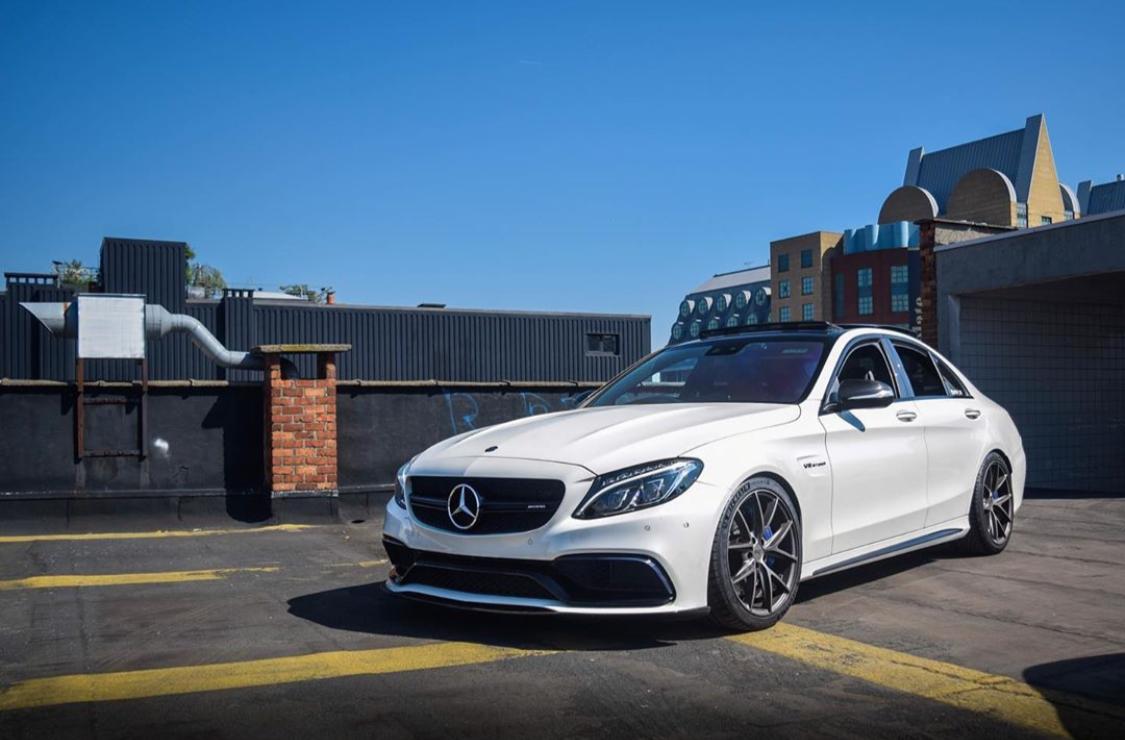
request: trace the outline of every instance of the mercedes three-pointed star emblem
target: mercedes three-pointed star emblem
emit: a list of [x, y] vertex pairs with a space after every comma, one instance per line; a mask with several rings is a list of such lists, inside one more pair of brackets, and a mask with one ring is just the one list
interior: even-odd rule
[[452, 489], [447, 502], [447, 510], [450, 520], [454, 526], [461, 530], [467, 530], [473, 527], [477, 522], [480, 514], [481, 504], [480, 496], [473, 487], [467, 484], [459, 484]]

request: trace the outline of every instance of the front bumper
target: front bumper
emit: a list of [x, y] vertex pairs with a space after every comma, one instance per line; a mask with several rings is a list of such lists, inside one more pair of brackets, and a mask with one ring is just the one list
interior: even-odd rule
[[[570, 516], [589, 488], [593, 476], [586, 470], [555, 463], [497, 459], [478, 462], [468, 470], [427, 470], [425, 474], [550, 477], [564, 481], [567, 491], [560, 507], [545, 525], [526, 532], [479, 534], [452, 532], [425, 525], [392, 499], [387, 505], [383, 534], [390, 542], [387, 553], [396, 564], [395, 578], [388, 579], [386, 586], [390, 592], [470, 608], [588, 614], [635, 614], [696, 612], [707, 607], [707, 579], [712, 540], [724, 492], [700, 480], [687, 493], [659, 506], [622, 515], [592, 520], [579, 520]], [[426, 558], [431, 571], [426, 578], [413, 577], [396, 562], [395, 543]], [[617, 571], [642, 584], [640, 594], [603, 573], [609, 561]], [[587, 577], [573, 573], [578, 562], [604, 574]], [[656, 591], [645, 569], [667, 583], [666, 589]], [[604, 578], [610, 589], [591, 589], [590, 578]], [[484, 566], [488, 580], [482, 583], [475, 572]], [[452, 567], [432, 568], [435, 560]]]

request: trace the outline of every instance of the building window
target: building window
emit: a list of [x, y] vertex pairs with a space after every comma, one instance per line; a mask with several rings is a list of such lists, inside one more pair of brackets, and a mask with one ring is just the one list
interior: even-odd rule
[[1074, 211], [1069, 209], [1064, 211], [1064, 220], [1070, 221], [1074, 219]]
[[790, 295], [790, 285], [789, 280], [780, 280], [779, 283], [779, 298], [788, 298]]
[[777, 266], [778, 272], [787, 272], [789, 269], [789, 257], [788, 253], [783, 253], [778, 255], [777, 262]]
[[842, 319], [845, 309], [845, 293], [844, 289], [845, 281], [844, 273], [837, 273], [834, 277], [834, 294], [833, 298], [834, 306], [834, 319], [838, 320]]
[[1053, 219], [1049, 216], [1041, 216], [1040, 223], [1042, 225], [1048, 225], [1053, 223]]
[[814, 304], [810, 303], [806, 303], [802, 305], [802, 320], [808, 321], [812, 321], [814, 318]]
[[586, 335], [586, 355], [611, 356], [615, 356], [619, 355], [619, 335], [615, 334], [590, 333]]
[[746, 324], [753, 325], [758, 323], [758, 318], [757, 313], [752, 311], [747, 314], [746, 320]]
[[779, 308], [778, 314], [778, 318], [780, 322], [788, 322], [790, 319], [790, 309], [787, 305]]
[[909, 311], [909, 269], [907, 265], [892, 265], [890, 269], [890, 296], [891, 310], [895, 312]]
[[1028, 224], [1027, 213], [1027, 203], [1017, 203], [1016, 205], [1017, 227], [1022, 228], [1026, 228]]
[[801, 295], [811, 295], [814, 291], [814, 279], [811, 277], [803, 277], [801, 284]]
[[857, 271], [857, 313], [860, 315], [869, 315], [873, 313], [872, 276], [872, 268], [862, 268]]
[[813, 265], [813, 254], [811, 249], [803, 249], [800, 254], [801, 268], [811, 268]]

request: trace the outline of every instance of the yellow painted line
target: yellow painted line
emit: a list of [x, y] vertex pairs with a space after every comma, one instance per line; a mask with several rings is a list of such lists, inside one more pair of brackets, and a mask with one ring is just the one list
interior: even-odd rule
[[0, 690], [0, 711], [15, 710], [84, 702], [115, 701], [264, 686], [365, 675], [375, 675], [486, 663], [545, 653], [459, 642], [448, 642], [405, 647], [318, 653], [289, 657], [122, 672], [72, 675], [26, 680]]
[[389, 564], [389, 559], [374, 559], [370, 560], [363, 560], [351, 562], [339, 563], [330, 564], [328, 567], [335, 568], [355, 568], [355, 567], [367, 569]]
[[1038, 689], [1015, 679], [878, 647], [788, 624], [779, 624], [768, 630], [729, 637], [733, 641], [822, 669], [965, 710], [983, 714], [1010, 724], [1064, 737], [1070, 736], [1066, 726], [1060, 721], [1058, 707], [1064, 707], [1071, 719], [1077, 713], [1093, 726], [1125, 720], [1125, 709], [1102, 704], [1071, 695]]
[[279, 571], [277, 566], [263, 567], [233, 568], [205, 570], [152, 572], [142, 573], [47, 575], [0, 581], [0, 591], [26, 589], [64, 588], [174, 583], [197, 581], [211, 581], [225, 578], [233, 574], [255, 572], [262, 573]]
[[173, 530], [164, 530], [141, 532], [91, 533], [20, 535], [0, 536], [0, 544], [66, 541], [125, 540], [193, 537], [278, 532], [296, 532], [311, 528], [316, 525], [282, 524], [273, 526], [221, 529]]

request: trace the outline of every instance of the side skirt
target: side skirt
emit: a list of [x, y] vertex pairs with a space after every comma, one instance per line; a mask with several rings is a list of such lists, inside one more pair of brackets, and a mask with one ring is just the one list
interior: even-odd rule
[[810, 575], [806, 576], [801, 580], [806, 580], [901, 554], [934, 545], [958, 539], [966, 534], [969, 529], [961, 527], [948, 527], [926, 533], [862, 554], [816, 568]]

